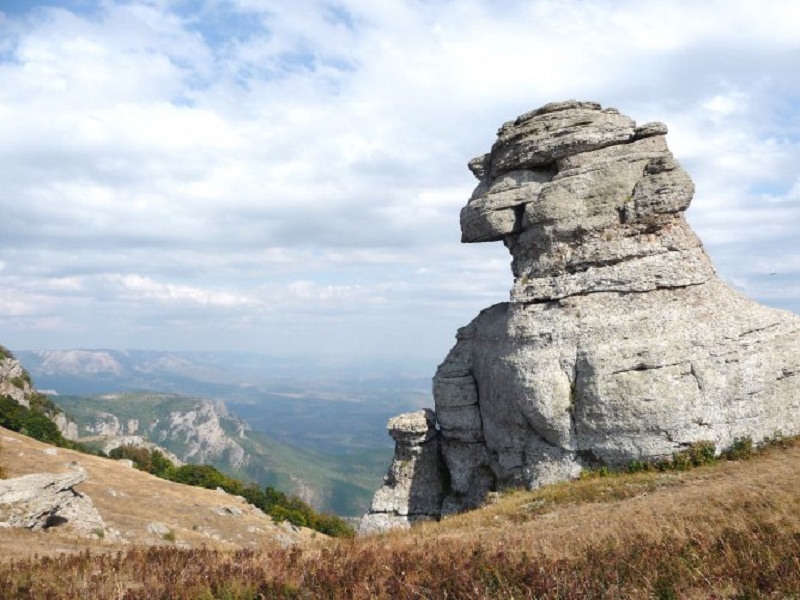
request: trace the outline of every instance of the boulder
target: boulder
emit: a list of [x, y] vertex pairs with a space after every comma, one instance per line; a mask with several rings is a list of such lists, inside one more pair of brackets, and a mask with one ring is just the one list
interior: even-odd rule
[[62, 474], [38, 473], [0, 481], [0, 522], [5, 526], [25, 528], [36, 531], [62, 525], [68, 525], [71, 529], [86, 534], [106, 532], [105, 524], [88, 496], [75, 490], [74, 487], [86, 479], [86, 472], [82, 469], [76, 469]]
[[511, 253], [514, 279], [509, 301], [486, 309], [457, 333], [457, 342], [435, 374], [433, 387], [444, 479], [451, 483], [439, 513], [446, 514], [478, 506], [488, 492], [512, 486], [535, 487], [575, 477], [589, 466], [623, 467], [632, 460], [659, 460], [700, 441], [712, 441], [719, 452], [745, 436], [757, 443], [773, 436], [800, 434], [800, 316], [756, 304], [722, 282], [684, 215], [694, 193], [693, 181], [666, 147], [666, 126], [658, 122], [638, 126], [630, 119], [595, 103], [571, 101], [546, 105], [502, 126], [491, 152], [470, 161], [469, 168], [480, 182], [461, 215], [462, 242], [502, 241]]

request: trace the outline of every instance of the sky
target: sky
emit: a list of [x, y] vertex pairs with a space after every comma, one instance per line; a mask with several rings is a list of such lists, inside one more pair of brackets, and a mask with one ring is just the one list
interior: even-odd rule
[[489, 150], [501, 123], [548, 102], [576, 98], [615, 107], [640, 123], [658, 119], [669, 125], [669, 148], [694, 179], [697, 190], [688, 217], [727, 283], [763, 302], [800, 313], [800, 3], [796, 0], [293, 0], [51, 0], [0, 0], [0, 343], [13, 349], [124, 348], [174, 350], [242, 350], [297, 357], [331, 357], [344, 361], [442, 361], [457, 331], [485, 307], [507, 300], [511, 282], [508, 253], [501, 244], [460, 244], [459, 213], [477, 183], [465, 166], [468, 160]]

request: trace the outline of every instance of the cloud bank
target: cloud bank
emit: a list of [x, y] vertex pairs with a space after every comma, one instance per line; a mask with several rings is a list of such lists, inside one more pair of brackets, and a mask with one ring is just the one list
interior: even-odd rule
[[353, 359], [420, 357], [433, 361], [443, 358], [455, 331], [486, 305], [506, 300], [511, 279], [503, 245], [461, 246], [457, 214], [475, 186], [465, 162], [488, 149], [501, 122], [550, 101], [572, 98], [597, 100], [641, 121], [660, 120], [670, 125], [669, 146], [698, 184], [689, 220], [705, 242], [722, 276], [742, 291], [772, 305], [800, 310], [800, 79], [800, 5], [794, 1], [572, 0], [421, 2], [415, 0], [269, 1], [75, 0], [0, 4], [0, 341], [13, 348], [85, 347], [248, 350]]

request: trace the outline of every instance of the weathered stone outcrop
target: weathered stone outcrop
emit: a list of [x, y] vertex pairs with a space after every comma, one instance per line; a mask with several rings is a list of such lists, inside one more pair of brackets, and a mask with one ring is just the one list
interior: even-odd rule
[[384, 479], [384, 485], [375, 495], [368, 515], [364, 517], [359, 528], [359, 534], [367, 534], [394, 528], [408, 528], [412, 523], [438, 517], [445, 491], [440, 460], [439, 435], [435, 425], [435, 416], [432, 410], [425, 410], [403, 414], [391, 419], [388, 424], [389, 432], [396, 444], [394, 459]]
[[[10, 398], [20, 405], [26, 408], [31, 408], [31, 400], [39, 400], [43, 397], [33, 386], [30, 375], [12, 353], [0, 345], [0, 397], [4, 396]], [[46, 416], [52, 420], [63, 437], [70, 440], [78, 440], [77, 424], [72, 421], [62, 412], [58, 410], [49, 410], [53, 407], [49, 407], [45, 412]]]
[[636, 125], [631, 119], [591, 102], [562, 102], [544, 106], [502, 126], [491, 152], [468, 163], [480, 183], [461, 213], [462, 242], [503, 241], [512, 256], [513, 284], [510, 301], [486, 309], [457, 333], [457, 343], [437, 371], [433, 385], [442, 456], [451, 488], [440, 511], [445, 514], [477, 506], [488, 491], [510, 486], [534, 487], [574, 477], [587, 465], [621, 466], [632, 460], [648, 460], [668, 456], [697, 441], [711, 441], [721, 450], [742, 436], [758, 441], [776, 434], [800, 434], [800, 316], [758, 305], [722, 283], [684, 216], [694, 193], [693, 182], [667, 149], [664, 124]]
[[[161, 441], [170, 438], [181, 439], [185, 449], [182, 456], [187, 462], [202, 463], [209, 463], [224, 457], [226, 463], [235, 469], [245, 466], [249, 458], [242, 446], [226, 433], [221, 422], [217, 404], [203, 401], [193, 409], [186, 412], [171, 412], [167, 423], [161, 425], [158, 429], [157, 439]], [[244, 429], [240, 426], [238, 435], [244, 438]], [[157, 431], [152, 431], [153, 436]]]
[[[89, 422], [83, 424], [83, 429], [89, 436], [105, 438], [102, 448], [106, 453], [122, 445], [128, 445], [160, 451], [178, 466], [187, 462], [203, 464], [224, 463], [235, 469], [241, 468], [247, 464], [249, 457], [233, 435], [226, 432], [222, 419], [238, 428], [236, 436], [245, 437], [245, 424], [229, 413], [223, 403], [197, 400], [192, 408], [170, 412], [165, 417], [153, 419], [147, 423], [134, 418], [122, 418], [110, 412], [97, 411]], [[167, 447], [180, 448], [180, 456], [166, 449]], [[108, 400], [116, 400], [119, 396], [109, 395]], [[113, 410], [111, 403], [108, 410]]]
[[79, 439], [79, 435], [77, 423], [69, 419], [63, 412], [58, 412], [53, 419], [54, 423], [59, 431], [65, 439], [74, 441]]
[[35, 392], [31, 385], [29, 376], [20, 363], [4, 348], [0, 345], [0, 396], [7, 396], [11, 398], [21, 405], [27, 408], [30, 406], [29, 399], [30, 395]]
[[38, 530], [63, 525], [82, 533], [89, 534], [101, 532], [106, 533], [106, 527], [100, 515], [94, 507], [90, 498], [73, 488], [87, 478], [83, 469], [76, 469], [62, 474], [38, 473], [0, 481], [0, 526], [25, 528], [33, 530]]

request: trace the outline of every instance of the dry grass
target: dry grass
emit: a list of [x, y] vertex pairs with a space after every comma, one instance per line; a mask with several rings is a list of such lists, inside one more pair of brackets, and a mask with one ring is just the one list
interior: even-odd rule
[[[312, 538], [310, 531], [293, 532], [290, 528], [276, 524], [270, 519], [234, 497], [220, 492], [187, 486], [163, 480], [123, 465], [119, 462], [50, 446], [14, 432], [0, 428], [1, 460], [5, 463], [7, 477], [14, 477], [36, 472], [62, 472], [70, 468], [70, 463], [76, 462], [87, 471], [87, 479], [75, 488], [90, 497], [109, 528], [118, 531], [124, 542], [115, 541], [112, 536], [78, 536], [60, 528], [52, 529], [45, 533], [15, 532], [0, 529], [0, 560], [19, 557], [26, 554], [50, 555], [89, 548], [100, 548], [111, 551], [137, 544], [197, 547], [204, 545], [231, 550], [244, 547], [259, 548]], [[163, 533], [155, 533], [147, 528], [154, 523], [161, 524], [173, 532], [172, 539], [164, 539]], [[226, 506], [243, 512], [239, 516], [223, 513]]]
[[592, 479], [552, 487], [532, 493], [518, 492], [502, 495], [496, 504], [474, 512], [402, 532], [354, 540], [334, 540], [300, 547], [231, 552], [212, 549], [139, 548], [115, 554], [76, 554], [44, 559], [24, 559], [0, 565], [0, 597], [77, 598], [445, 598], [800, 598], [800, 445], [788, 442], [785, 448], [770, 450], [747, 462], [724, 463], [683, 473], [652, 473]]
[[[1, 457], [0, 460], [0, 479], [6, 479], [8, 475], [7, 476], [7, 472], [5, 464], [2, 459]], [[0, 444], [0, 457], [2, 456], [3, 448], [2, 449], [2, 444]]]

